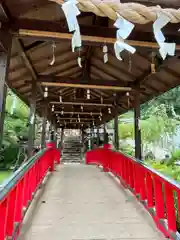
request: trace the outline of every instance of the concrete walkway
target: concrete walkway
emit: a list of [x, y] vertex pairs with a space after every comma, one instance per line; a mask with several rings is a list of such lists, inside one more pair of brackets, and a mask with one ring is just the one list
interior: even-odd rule
[[46, 186], [42, 195], [35, 205], [35, 210], [30, 209], [25, 220], [20, 238], [22, 240], [97, 240], [128, 240], [126, 239], [157, 240], [164, 239], [161, 234], [157, 231], [151, 218], [141, 205], [128, 190], [125, 190], [112, 175], [103, 172], [98, 168], [94, 166], [89, 166], [77, 164], [59, 165], [56, 170], [47, 182]]

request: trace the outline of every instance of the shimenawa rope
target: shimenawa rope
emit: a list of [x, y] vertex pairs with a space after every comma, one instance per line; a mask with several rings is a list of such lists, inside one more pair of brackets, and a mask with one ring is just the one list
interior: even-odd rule
[[[97, 15], [98, 16], [107, 17], [115, 21], [117, 18], [117, 13], [124, 18], [129, 21], [133, 23], [140, 24], [145, 24], [149, 22], [153, 22], [157, 19], [158, 15], [159, 12], [163, 12], [165, 14], [170, 18], [170, 22], [173, 23], [179, 23], [180, 21], [180, 9], [176, 9], [166, 8], [162, 9], [160, 6], [156, 6], [148, 7], [144, 5], [136, 3], [120, 3], [119, 1], [115, 0], [82, 0], [78, 0], [78, 4], [77, 5], [79, 9], [83, 12], [91, 12]], [[62, 0], [49, 0], [59, 4], [63, 4], [65, 2]]]

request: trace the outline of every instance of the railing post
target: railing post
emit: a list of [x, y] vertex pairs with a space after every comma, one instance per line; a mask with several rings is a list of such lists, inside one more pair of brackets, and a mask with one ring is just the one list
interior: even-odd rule
[[156, 216], [160, 221], [160, 219], [164, 219], [164, 211], [165, 213], [164, 205], [163, 190], [163, 186], [161, 181], [158, 177], [154, 176], [154, 181], [155, 197], [155, 202], [156, 212]]
[[166, 183], [165, 184], [165, 193], [166, 205], [167, 219], [168, 223], [168, 227], [169, 231], [176, 232], [176, 218], [175, 209], [174, 194], [173, 190], [170, 184]]
[[51, 155], [50, 153], [48, 157], [51, 158], [49, 159], [50, 161], [50, 171], [53, 172], [54, 170], [55, 161], [56, 155], [56, 142], [54, 141], [49, 141], [46, 143], [46, 147], [49, 148], [51, 148]]
[[12, 237], [14, 229], [15, 212], [16, 210], [17, 193], [17, 187], [15, 187], [11, 192], [9, 195], [8, 200], [8, 204], [7, 217], [8, 215], [7, 219], [7, 223], [6, 234], [8, 237]]
[[4, 240], [6, 235], [7, 219], [8, 202], [7, 198], [6, 197], [5, 201], [4, 199], [3, 202], [0, 202], [0, 240]]
[[147, 204], [148, 208], [153, 208], [154, 206], [154, 189], [153, 180], [151, 174], [148, 172], [147, 171], [146, 178], [146, 184], [147, 200]]

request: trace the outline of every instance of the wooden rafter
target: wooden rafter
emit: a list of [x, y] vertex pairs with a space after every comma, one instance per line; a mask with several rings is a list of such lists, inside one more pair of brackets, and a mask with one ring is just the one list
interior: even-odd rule
[[75, 102], [68, 101], [64, 102], [52, 101], [49, 102], [53, 105], [72, 105], [76, 106], [74, 105], [87, 106], [94, 106], [98, 107], [96, 106], [105, 107], [113, 107], [112, 103], [110, 102], [108, 102], [100, 103], [96, 101], [90, 102], [91, 101], [86, 101], [86, 103], [83, 99], [82, 101], [78, 100], [78, 102], [73, 101]]
[[88, 89], [86, 88], [93, 89], [102, 89], [107, 90], [126, 91], [132, 91], [132, 88], [128, 87], [123, 87], [122, 84], [119, 84], [119, 81], [98, 80], [95, 80], [91, 79], [90, 82], [85, 79], [75, 79], [65, 78], [53, 76], [48, 76], [44, 75], [38, 77], [38, 82], [39, 82], [44, 86], [49, 86], [60, 87], [58, 86], [64, 87], [81, 88]]
[[[76, 115], [88, 115], [86, 116], [90, 115], [88, 116], [94, 115], [98, 116], [101, 114], [98, 112], [71, 112], [73, 111], [69, 112], [64, 111], [63, 116], [67, 114]], [[59, 114], [62, 112], [60, 111], [55, 111], [55, 113]]]
[[[54, 22], [42, 20], [28, 19], [14, 19], [10, 26], [13, 31], [15, 35], [22, 36], [27, 36], [42, 39], [71, 39], [73, 34], [69, 34], [68, 28], [62, 28], [60, 22]], [[91, 26], [80, 25], [81, 32], [81, 36], [83, 41], [87, 41], [89, 43], [95, 42], [103, 45], [105, 41], [108, 44], [113, 44], [116, 40], [116, 28]], [[138, 47], [144, 47], [157, 48], [159, 47], [157, 43], [152, 41], [152, 27], [150, 31], [145, 34], [140, 30], [136, 30], [130, 35], [128, 43], [131, 45]], [[176, 32], [174, 28], [174, 24], [164, 30], [172, 33], [168, 35], [168, 41], [174, 41], [176, 35], [178, 36], [178, 31], [179, 27], [176, 25]], [[176, 43], [179, 44], [180, 40], [176, 37]], [[177, 49], [180, 49], [180, 46], [177, 46]], [[174, 29], [170, 31], [169, 28]], [[173, 31], [174, 35], [172, 35]]]

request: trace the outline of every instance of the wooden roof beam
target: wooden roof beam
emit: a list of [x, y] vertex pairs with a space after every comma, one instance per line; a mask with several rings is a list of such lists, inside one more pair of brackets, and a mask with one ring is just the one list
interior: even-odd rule
[[90, 79], [92, 80], [87, 81], [87, 79], [75, 79], [58, 77], [54, 76], [49, 76], [43, 75], [38, 77], [38, 81], [44, 86], [65, 87], [77, 88], [92, 89], [96, 89], [122, 91], [130, 91], [134, 90], [130, 87], [123, 87], [122, 84], [121, 85], [117, 79], [117, 81], [105, 80], [96, 80]]
[[109, 102], [100, 103], [93, 101], [95, 102], [86, 102], [78, 100], [78, 102], [73, 102], [69, 101], [63, 102], [53, 101], [49, 102], [53, 105], [72, 105], [77, 106], [75, 105], [86, 106], [92, 106], [99, 107], [97, 106], [104, 107], [113, 107], [113, 104]]
[[[17, 46], [18, 51], [23, 63], [29, 71], [34, 81], [37, 81], [38, 77], [37, 76], [36, 70], [34, 68], [30, 59], [27, 55], [24, 49], [24, 47], [21, 40], [17, 39], [14, 39], [14, 40], [16, 44], [16, 48]], [[43, 91], [41, 86], [40, 85], [39, 83], [38, 85], [39, 89], [42, 95], [43, 95]]]
[[[63, 120], [78, 120], [78, 115], [76, 118], [72, 117], [71, 118], [69, 117], [61, 117], [58, 119]], [[92, 121], [92, 118], [86, 118], [88, 117], [84, 118], [81, 117], [80, 120], [85, 121]]]
[[[30, 19], [26, 19], [20, 18], [22, 19], [13, 19], [9, 26], [12, 30], [13, 34], [19, 37], [27, 36], [32, 37], [39, 40], [52, 40], [63, 39], [67, 40], [67, 39], [71, 40], [72, 36], [67, 28], [60, 27], [60, 22], [55, 22], [43, 20]], [[108, 27], [90, 26], [80, 25], [82, 41], [88, 42], [88, 46], [92, 44], [90, 43], [103, 44], [106, 42], [106, 44], [113, 44], [116, 40], [116, 33], [117, 29]], [[159, 46], [153, 38], [152, 27], [150, 31], [145, 34], [143, 29], [138, 30], [134, 30], [131, 34], [127, 43], [133, 46], [138, 47], [159, 48]], [[180, 46], [177, 44], [180, 44], [179, 33], [178, 31], [179, 25], [175, 32], [172, 23], [170, 28], [173, 28], [173, 32], [171, 29], [171, 34], [166, 35], [166, 31], [164, 32], [168, 39], [168, 41], [172, 42], [176, 41], [177, 45], [175, 49], [180, 50]], [[169, 27], [165, 28], [166, 29]]]
[[[98, 116], [101, 114], [98, 112], [69, 112], [63, 111], [63, 116], [67, 114], [74, 115], [85, 115], [89, 116], [87, 115], [92, 116], [90, 115], [94, 116]], [[62, 112], [60, 111], [56, 111], [53, 113], [59, 114]]]
[[[58, 123], [63, 124], [65, 122], [70, 124], [90, 124], [91, 123], [91, 121], [88, 122], [88, 121], [85, 122], [85, 121], [80, 121], [79, 123], [78, 121], [70, 121], [69, 119], [68, 121], [64, 120], [64, 121], [59, 121], [59, 120], [57, 121]], [[58, 121], [59, 121], [59, 122]]]

